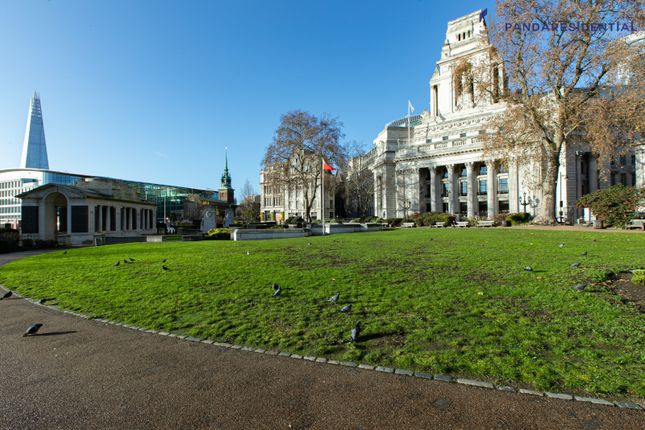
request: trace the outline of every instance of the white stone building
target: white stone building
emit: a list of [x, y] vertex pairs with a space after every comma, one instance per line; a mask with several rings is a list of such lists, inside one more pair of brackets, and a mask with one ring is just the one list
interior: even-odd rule
[[[497, 213], [514, 212], [527, 212], [535, 214], [543, 199], [539, 184], [534, 179], [540, 174], [538, 165], [519, 164], [511, 159], [487, 159], [483, 151], [483, 138], [486, 133], [486, 122], [494, 115], [503, 114], [506, 106], [497, 99], [506, 90], [504, 70], [490, 43], [485, 22], [477, 11], [448, 23], [446, 38], [430, 82], [430, 110], [414, 116], [393, 121], [386, 125], [374, 140], [374, 147], [360, 160], [374, 175], [374, 215], [385, 218], [406, 217], [413, 213], [434, 212], [452, 213], [463, 219], [467, 217], [493, 218]], [[599, 175], [597, 161], [585, 147], [571, 147], [563, 148], [556, 198], [556, 214], [561, 222], [574, 222], [583, 216], [583, 211], [575, 209], [575, 203], [583, 195], [599, 188], [605, 184]], [[606, 182], [633, 185], [644, 182], [642, 170], [636, 175], [636, 156], [631, 154], [615, 161], [611, 167], [611, 174]], [[489, 85], [485, 92], [475, 84], [474, 70], [486, 70]], [[638, 156], [645, 157], [642, 150]]]

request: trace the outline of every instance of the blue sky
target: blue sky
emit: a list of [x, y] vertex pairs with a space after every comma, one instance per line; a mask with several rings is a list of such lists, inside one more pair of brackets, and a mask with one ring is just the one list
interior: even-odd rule
[[247, 178], [257, 190], [261, 160], [279, 122], [280, 114], [296, 109], [336, 116], [344, 125], [345, 140], [354, 140], [369, 145], [385, 123], [405, 115], [408, 98], [419, 113], [428, 106], [428, 82], [439, 54], [448, 21], [478, 9], [494, 9], [494, 1], [317, 1], [97, 0], [5, 0], [0, 6], [0, 169], [18, 167], [29, 100], [35, 89], [41, 94], [50, 169], [177, 185], [218, 188], [224, 164], [224, 148], [228, 147], [233, 186], [240, 190]]

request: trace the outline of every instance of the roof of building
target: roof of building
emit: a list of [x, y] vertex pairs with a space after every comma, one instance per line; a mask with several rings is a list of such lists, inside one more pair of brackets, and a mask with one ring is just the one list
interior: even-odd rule
[[77, 186], [54, 184], [50, 183], [35, 188], [15, 196], [21, 199], [32, 197], [36, 197], [45, 191], [53, 188], [57, 191], [69, 197], [80, 198], [89, 198], [105, 200], [111, 200], [127, 202], [156, 206], [156, 204], [137, 198], [136, 195], [121, 187], [114, 183], [112, 188], [105, 187], [105, 183], [95, 185], [103, 185], [99, 188], [93, 188], [90, 184], [82, 186]]
[[[405, 117], [392, 121], [386, 124], [386, 127], [408, 127], [408, 118], [406, 115]], [[409, 117], [411, 127], [421, 124], [422, 120], [422, 115], [413, 115]]]

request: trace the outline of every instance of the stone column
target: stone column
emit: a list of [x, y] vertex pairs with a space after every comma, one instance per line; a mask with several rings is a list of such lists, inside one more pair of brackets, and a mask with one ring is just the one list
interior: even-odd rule
[[436, 167], [430, 167], [430, 176], [431, 198], [431, 212], [440, 212], [440, 207], [438, 202], [440, 198], [440, 193], [439, 189], [437, 185], [438, 183], [436, 171], [437, 171]]
[[115, 221], [115, 225], [116, 231], [121, 231], [122, 228], [121, 223], [121, 213], [122, 207], [116, 207], [115, 210], [115, 217], [116, 217]]
[[446, 166], [448, 174], [448, 209], [449, 213], [454, 214], [459, 211], [456, 207], [455, 202], [458, 201], [458, 191], [455, 183], [456, 179], [454, 168], [454, 164], [450, 164]]
[[98, 221], [97, 225], [96, 232], [102, 232], [103, 219], [102, 214], [102, 206], [100, 205], [96, 205], [95, 207], [95, 211], [98, 211]]
[[597, 161], [596, 157], [592, 154], [590, 154], [589, 159], [588, 167], [589, 173], [589, 191], [592, 192], [598, 190], [598, 168]]
[[488, 218], [491, 219], [497, 214], [498, 209], [497, 188], [497, 184], [496, 165], [494, 161], [486, 161], [487, 171], [487, 198], [488, 214]]
[[111, 231], [111, 206], [108, 206], [106, 212], [106, 231]]
[[509, 158], [508, 163], [508, 184], [509, 206], [509, 212], [514, 213], [520, 212], [519, 197], [519, 187], [518, 170], [517, 161]]
[[477, 196], [476, 175], [474, 169], [474, 162], [466, 162], [467, 176], [467, 214], [468, 218], [473, 218], [478, 210], [477, 201]]
[[66, 214], [67, 234], [71, 236], [72, 230], [72, 211], [71, 200], [67, 198]]

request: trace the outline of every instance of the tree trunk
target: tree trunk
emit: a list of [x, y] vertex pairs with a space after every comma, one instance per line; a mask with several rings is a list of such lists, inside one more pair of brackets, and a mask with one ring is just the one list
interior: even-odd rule
[[556, 224], [556, 195], [558, 175], [559, 174], [560, 160], [559, 152], [553, 151], [548, 153], [548, 158], [546, 164], [546, 172], [542, 182], [543, 200], [539, 206], [538, 215], [536, 221], [540, 223], [549, 224]]

